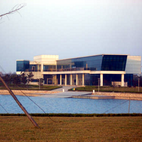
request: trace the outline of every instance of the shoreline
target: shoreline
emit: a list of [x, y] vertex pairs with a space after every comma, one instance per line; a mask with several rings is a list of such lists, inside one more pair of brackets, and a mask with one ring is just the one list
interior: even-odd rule
[[[38, 90], [12, 90], [12, 92], [16, 95], [25, 96], [23, 95], [30, 96], [40, 96], [46, 94], [53, 94], [62, 92], [60, 91], [46, 91], [42, 90], [44, 91]], [[9, 95], [11, 94], [7, 91], [9, 90], [0, 90], [0, 95]]]
[[142, 101], [142, 94], [130, 93], [122, 93], [108, 92], [110, 93], [106, 92], [98, 92], [94, 93], [90, 93], [83, 95], [75, 95], [71, 97], [74, 98], [78, 98], [82, 99], [80, 98], [85, 99], [98, 99], [96, 100], [102, 99], [106, 99], [104, 100], [109, 99], [118, 99], [123, 100], [121, 99], [126, 100], [137, 100]]
[[139, 94], [135, 93], [128, 93], [114, 92], [96, 92], [91, 94], [93, 95], [96, 96], [94, 95], [107, 96], [111, 96], [115, 98], [113, 99], [120, 99], [133, 100], [142, 100], [142, 93]]
[[[82, 95], [82, 93], [81, 95], [82, 91], [73, 91], [74, 93], [76, 92], [80, 92], [80, 95], [77, 95], [73, 98], [87, 98], [94, 99], [97, 97], [95, 96], [100, 96], [101, 99], [101, 96], [109, 97], [107, 96], [111, 97], [109, 98], [113, 97], [113, 99], [119, 99], [134, 100], [141, 100], [142, 102], [142, 93], [139, 94], [135, 93], [124, 93], [118, 92], [120, 93], [116, 92], [96, 92], [94, 93], [90, 92], [88, 96], [88, 94]], [[62, 91], [57, 91], [51, 90], [53, 91], [36, 90], [12, 90], [15, 95], [24, 96], [33, 96], [33, 97], [53, 94], [62, 93]], [[0, 95], [10, 95], [8, 91], [9, 90], [0, 90]]]

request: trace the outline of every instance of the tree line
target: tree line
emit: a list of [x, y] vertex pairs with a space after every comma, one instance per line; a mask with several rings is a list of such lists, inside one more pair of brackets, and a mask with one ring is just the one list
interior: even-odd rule
[[31, 71], [29, 74], [22, 73], [19, 75], [15, 74], [17, 73], [2, 74], [1, 72], [1, 76], [5, 82], [9, 85], [16, 85], [14, 86], [23, 85], [29, 84], [29, 83], [32, 79], [33, 75]]

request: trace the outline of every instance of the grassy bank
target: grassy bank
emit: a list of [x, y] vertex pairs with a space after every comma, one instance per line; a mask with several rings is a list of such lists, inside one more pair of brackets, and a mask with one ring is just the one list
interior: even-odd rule
[[0, 116], [0, 141], [33, 141], [31, 140], [38, 141], [44, 141], [63, 142], [70, 141], [68, 142], [77, 141], [130, 141], [141, 141], [142, 137], [142, 117], [51, 117], [53, 118], [45, 117], [34, 117], [35, 121], [37, 122], [40, 127], [40, 129], [34, 128], [34, 127], [28, 119], [24, 116]]
[[[117, 87], [105, 86], [101, 87], [95, 86], [87, 86], [83, 87], [78, 87], [73, 90], [76, 91], [88, 91], [92, 92], [94, 89], [97, 93], [99, 89], [99, 92], [119, 92], [132, 93], [142, 93], [142, 87], [139, 87], [139, 92], [138, 91], [138, 87]], [[70, 89], [71, 92], [73, 89]]]

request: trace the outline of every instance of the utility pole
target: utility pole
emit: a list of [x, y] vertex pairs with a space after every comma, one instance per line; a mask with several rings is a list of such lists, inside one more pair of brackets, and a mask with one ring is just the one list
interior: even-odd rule
[[138, 76], [138, 93], [140, 90], [140, 76]]
[[11, 95], [16, 102], [23, 111], [27, 116], [31, 122], [32, 122], [35, 127], [39, 128], [38, 124], [37, 124], [31, 116], [23, 106], [17, 98], [12, 91], [8, 86], [4, 80], [3, 80], [1, 76], [0, 75], [0, 79], [4, 85]]
[[[140, 90], [140, 83], [141, 73], [141, 69], [140, 67], [140, 71], [138, 75], [138, 93]], [[141, 65], [141, 67], [142, 67], [142, 66]]]
[[141, 65], [140, 70], [138, 77], [138, 93], [140, 90], [140, 84], [141, 74], [141, 70], [142, 66]]
[[100, 80], [100, 78], [98, 78], [98, 92], [99, 92]]
[[128, 109], [128, 113], [130, 113], [130, 96], [129, 98], [129, 104]]
[[40, 85], [41, 85], [40, 81], [40, 77], [39, 80], [39, 91], [40, 89]]

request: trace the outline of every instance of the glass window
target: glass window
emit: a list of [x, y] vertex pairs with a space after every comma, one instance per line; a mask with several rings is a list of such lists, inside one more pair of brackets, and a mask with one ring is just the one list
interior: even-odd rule
[[62, 70], [60, 69], [65, 70], [65, 69], [80, 70], [101, 70], [102, 56], [103, 55], [93, 55], [95, 56], [91, 56], [85, 57], [75, 58], [63, 60], [58, 60], [57, 63], [57, 69]]
[[54, 65], [44, 65], [43, 67], [43, 71], [52, 71], [56, 70], [56, 66]]
[[29, 61], [17, 61], [16, 67], [16, 71], [25, 71], [29, 69]]
[[101, 70], [105, 70], [116, 71], [125, 71], [126, 62], [127, 58], [127, 55], [104, 55], [103, 57]]

